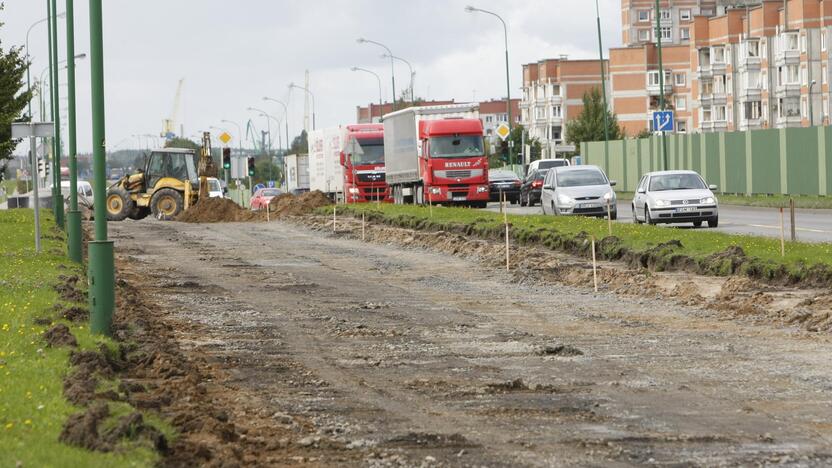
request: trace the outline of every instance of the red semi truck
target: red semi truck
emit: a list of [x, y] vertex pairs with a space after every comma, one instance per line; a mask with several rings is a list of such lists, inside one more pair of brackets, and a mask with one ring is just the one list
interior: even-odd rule
[[395, 203], [433, 204], [450, 204], [485, 207], [489, 200], [488, 161], [484, 151], [483, 130], [476, 103], [438, 106], [413, 107], [385, 115], [383, 121], [387, 179]]
[[373, 201], [391, 202], [390, 192], [385, 180], [385, 166], [383, 134], [383, 126], [379, 124], [356, 124], [312, 131], [309, 135], [309, 151], [310, 165], [309, 169], [310, 189], [323, 191], [334, 200], [349, 203], [357, 203]]

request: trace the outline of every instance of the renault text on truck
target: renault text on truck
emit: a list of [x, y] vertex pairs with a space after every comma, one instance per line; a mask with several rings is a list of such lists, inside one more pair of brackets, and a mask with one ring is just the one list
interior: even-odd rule
[[309, 148], [309, 184], [311, 190], [320, 190], [334, 200], [350, 203], [373, 201], [390, 201], [390, 195], [385, 179], [385, 164], [383, 138], [383, 126], [379, 124], [355, 124], [311, 131], [308, 138]]
[[478, 117], [478, 104], [462, 104], [456, 105], [413, 107], [384, 115], [384, 134], [387, 181], [390, 186], [395, 203], [425, 203], [452, 204], [485, 207], [489, 199], [488, 164], [484, 151], [482, 124]]

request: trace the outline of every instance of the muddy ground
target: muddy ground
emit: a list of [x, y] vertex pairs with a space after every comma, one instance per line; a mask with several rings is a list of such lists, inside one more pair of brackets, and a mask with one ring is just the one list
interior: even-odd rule
[[[592, 292], [590, 271], [582, 260], [530, 251], [518, 258], [519, 272], [502, 270], [498, 245], [451, 236], [439, 242], [421, 233], [379, 226], [367, 228], [368, 242], [360, 242], [360, 224], [341, 219], [337, 235], [325, 219], [308, 218], [302, 222], [191, 224], [153, 221], [110, 223], [122, 273], [140, 305], [145, 342], [157, 335], [173, 358], [167, 379], [154, 374], [141, 383], [169, 397], [157, 405], [163, 413], [181, 415], [174, 423], [186, 429], [167, 459], [170, 465], [185, 465], [191, 460], [217, 465], [495, 466], [656, 465], [693, 466], [779, 464], [816, 467], [832, 465], [832, 341], [829, 334], [790, 315], [804, 309], [816, 321], [824, 315], [822, 291], [776, 291], [766, 310], [757, 287], [721, 279], [620, 271], [613, 265], [602, 265], [602, 291]], [[187, 431], [190, 419], [201, 421], [195, 430]]]

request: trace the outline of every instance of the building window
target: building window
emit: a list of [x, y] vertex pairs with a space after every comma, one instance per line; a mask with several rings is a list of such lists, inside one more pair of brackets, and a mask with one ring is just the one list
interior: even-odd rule
[[807, 50], [807, 39], [805, 34], [801, 34], [800, 37], [800, 44], [801, 50], [804, 54]]
[[545, 108], [541, 107], [537, 107], [535, 110], [535, 115], [536, 119], [545, 119], [546, 117], [545, 112]]
[[802, 68], [801, 66], [801, 76], [802, 82], [804, 86], [808, 86], [808, 76], [807, 67], [803, 66]]
[[826, 51], [826, 31], [824, 30], [822, 30], [820, 35], [821, 49], [822, 51]]
[[664, 41], [671, 41], [672, 39], [672, 28], [670, 27], [661, 27], [660, 29], [661, 39]]
[[689, 28], [680, 28], [680, 39], [683, 40], [688, 40], [690, 39], [690, 35]]
[[709, 8], [704, 8], [700, 10], [700, 14], [704, 16], [709, 16], [707, 17], [713, 16], [714, 12], [714, 10]]
[[486, 123], [492, 123], [493, 121], [493, 116], [491, 115], [486, 115], [485, 120]]
[[722, 47], [713, 47], [711, 55], [711, 63], [725, 63], [725, 49]]
[[686, 85], [686, 74], [684, 73], [676, 73], [678, 74], [674, 74], [674, 80], [675, 86], [680, 87], [685, 87]]
[[638, 21], [641, 22], [648, 22], [650, 19], [650, 10], [638, 10]]
[[744, 103], [744, 116], [746, 120], [757, 120], [761, 118], [762, 114], [762, 107], [760, 101], [752, 101]]
[[[655, 87], [660, 86], [659, 78], [659, 74], [658, 70], [647, 71], [647, 76], [648, 80], [647, 82], [648, 86]], [[664, 84], [665, 86], [669, 86], [671, 78], [671, 73], [670, 69], [665, 71]]]
[[795, 97], [789, 98], [783, 98], [779, 99], [778, 105], [779, 109], [779, 117], [783, 118], [796, 117], [800, 117], [800, 103], [799, 99]]
[[828, 99], [823, 99], [822, 102], [822, 111], [823, 115], [822, 116], [823, 118], [827, 118], [829, 114], [829, 103]]
[[675, 98], [675, 110], [679, 111], [683, 111], [686, 110], [686, 99], [684, 96], [680, 96]]
[[552, 96], [560, 96], [561, 94], [561, 88], [559, 84], [553, 84], [552, 87]]
[[748, 41], [745, 43], [746, 53], [746, 57], [753, 58], [760, 57], [760, 45], [759, 41]]
[[745, 73], [746, 79], [746, 87], [752, 89], [756, 89], [760, 88], [760, 71], [756, 70], [750, 70]]
[[716, 94], [724, 94], [726, 91], [726, 75], [715, 75], [713, 82], [713, 92]]
[[557, 105], [551, 107], [551, 116], [554, 118], [561, 118], [562, 116], [562, 111], [561, 106]]
[[499, 118], [501, 122], [508, 122], [508, 118], [507, 114], [500, 114]]
[[798, 37], [797, 33], [787, 33], [782, 36], [782, 47], [784, 51], [798, 51]]
[[801, 116], [805, 116], [808, 115], [807, 108], [807, 100], [805, 97], [801, 99]]
[[825, 85], [826, 83], [827, 85], [827, 72], [828, 70], [826, 65], [823, 65], [821, 69], [821, 79], [822, 77], [821, 84]]
[[650, 30], [648, 29], [639, 29], [638, 32], [638, 41], [642, 42], [646, 42], [650, 40]]
[[711, 122], [712, 120], [712, 108], [709, 106], [705, 106], [707, 107], [702, 107], [702, 121], [705, 122]]
[[562, 138], [562, 134], [561, 127], [559, 126], [551, 126], [550, 131], [551, 139], [555, 141], [556, 142], [560, 142]]
[[671, 11], [668, 9], [661, 9], [660, 12], [660, 17], [663, 21], [672, 19], [671, 18]]
[[702, 87], [701, 95], [703, 96], [707, 96], [713, 94], [713, 82], [711, 81], [705, 81], [701, 82], [701, 89]]
[[677, 120], [676, 123], [676, 132], [678, 133], [682, 133], [682, 134], [687, 132], [687, 121], [685, 120]]
[[780, 74], [780, 85], [795, 84], [799, 84], [799, 71], [797, 65], [787, 65], [779, 68]]
[[726, 106], [722, 105], [718, 106], [713, 106], [713, 116], [715, 121], [723, 122], [727, 120], [727, 111]]
[[683, 21], [689, 21], [691, 18], [691, 10], [689, 9], [684, 9], [680, 10], [680, 20]]

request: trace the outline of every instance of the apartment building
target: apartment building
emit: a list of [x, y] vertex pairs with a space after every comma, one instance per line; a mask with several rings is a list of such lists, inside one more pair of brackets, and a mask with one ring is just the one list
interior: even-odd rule
[[[496, 128], [502, 123], [508, 123], [507, 104], [505, 99], [493, 99], [495, 100], [484, 101], [479, 103], [479, 116], [483, 124], [484, 132], [484, 136], [489, 137], [496, 138]], [[520, 99], [511, 99], [511, 107], [512, 119], [515, 125], [521, 122]]]
[[[704, 0], [662, 0], [659, 7], [660, 25], [659, 30], [663, 44], [672, 45], [687, 44], [691, 39], [691, 29], [694, 17], [699, 16], [711, 17], [717, 14], [719, 9], [727, 4], [736, 4], [736, 1]], [[628, 47], [657, 42], [655, 23], [655, 0], [622, 0], [622, 22], [623, 44]]]
[[[383, 115], [393, 112], [393, 103], [389, 102], [385, 102], [381, 104], [370, 103], [366, 106], [356, 106], [356, 123], [360, 124], [371, 123], [376, 123], [380, 122]], [[418, 105], [423, 106], [445, 105], [454, 104], [455, 100], [432, 100], [418, 103]]]
[[[542, 157], [553, 157], [558, 151], [558, 147], [567, 142], [566, 125], [569, 121], [579, 116], [583, 109], [583, 96], [589, 90], [601, 87], [601, 62], [597, 60], [569, 60], [567, 56], [556, 59], [549, 59], [530, 64], [523, 65], [523, 96], [520, 103], [521, 123], [527, 130], [530, 137], [536, 138], [541, 142], [543, 150]], [[605, 60], [604, 65], [605, 71], [608, 64]], [[607, 91], [609, 94], [609, 84], [607, 80]]]
[[[665, 82], [671, 84], [665, 88], [667, 107], [676, 111], [678, 131], [708, 132], [790, 127], [829, 124], [829, 60], [827, 38], [832, 27], [832, 0], [763, 0], [740, 5], [725, 1], [699, 2], [698, 8], [715, 3], [713, 16], [695, 15], [686, 25], [690, 38], [684, 43], [663, 47]], [[659, 74], [655, 44], [649, 43], [610, 50], [610, 70], [612, 85], [612, 105], [628, 136], [650, 128], [651, 114], [656, 109], [656, 79]], [[636, 0], [622, 0], [622, 5], [637, 4]], [[681, 8], [683, 1], [673, 2], [674, 8]]]

